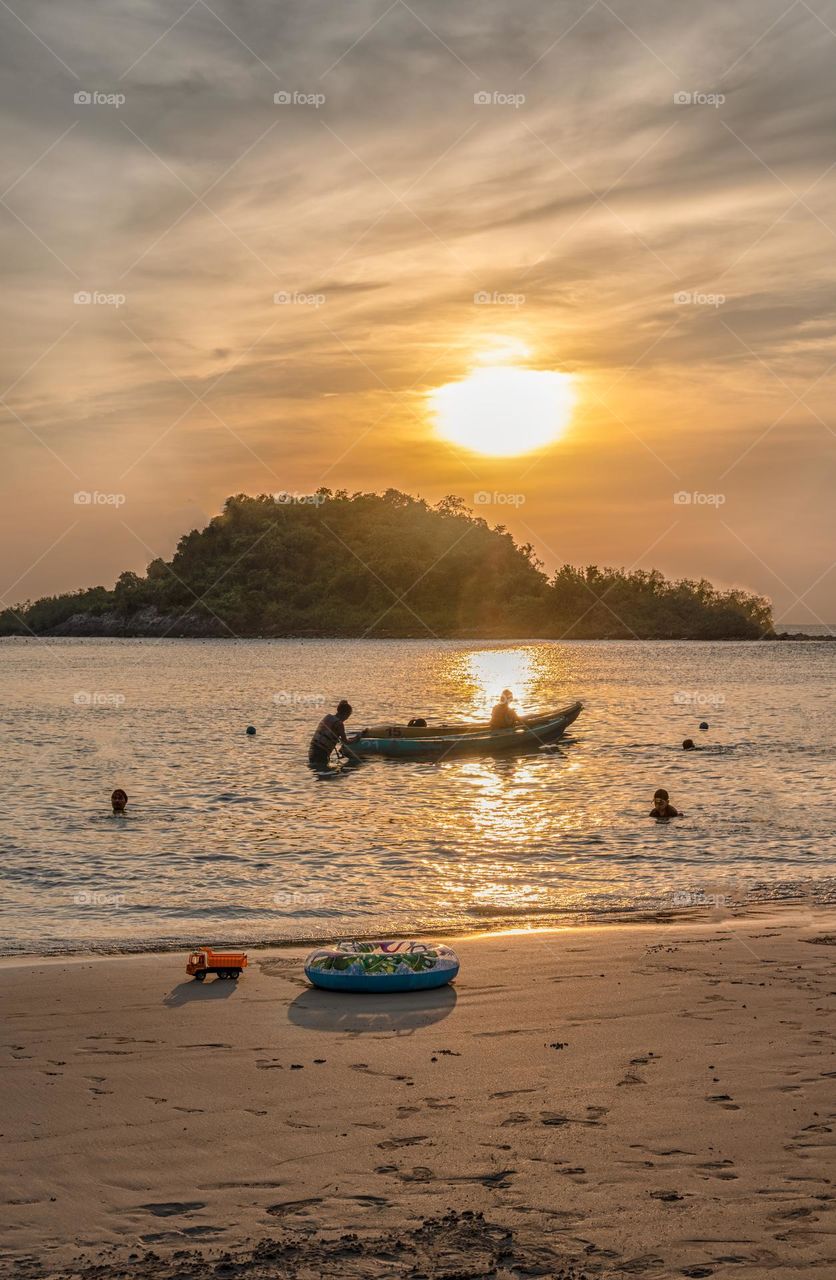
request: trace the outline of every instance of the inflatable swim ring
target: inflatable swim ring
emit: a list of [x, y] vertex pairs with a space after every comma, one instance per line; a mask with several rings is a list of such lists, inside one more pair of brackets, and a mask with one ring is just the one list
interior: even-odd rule
[[344, 941], [315, 951], [308, 956], [304, 972], [311, 983], [327, 990], [355, 992], [397, 992], [423, 990], [442, 986], [454, 980], [459, 970], [459, 961], [454, 951], [445, 945], [433, 945], [417, 941]]

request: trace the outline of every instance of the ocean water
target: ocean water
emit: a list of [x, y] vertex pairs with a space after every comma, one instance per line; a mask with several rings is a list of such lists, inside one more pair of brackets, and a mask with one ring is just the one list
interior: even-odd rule
[[[668, 643], [590, 642], [9, 640], [0, 642], [0, 706], [4, 785], [0, 794], [1, 950], [15, 952], [271, 941], [511, 927], [701, 911], [719, 918], [743, 904], [801, 901], [812, 909], [835, 901], [836, 646], [825, 643]], [[349, 728], [389, 718], [483, 718], [505, 685], [513, 687], [523, 713], [582, 699], [586, 708], [557, 749], [522, 757], [415, 762], [376, 760], [320, 776], [306, 765], [307, 741], [323, 710], [345, 695], [357, 709]], [[657, 786], [665, 786], [685, 817], [660, 825], [647, 816]], [[109, 792], [120, 785], [131, 797], [125, 819], [110, 815]], [[689, 735], [704, 749], [686, 755], [679, 744]]]

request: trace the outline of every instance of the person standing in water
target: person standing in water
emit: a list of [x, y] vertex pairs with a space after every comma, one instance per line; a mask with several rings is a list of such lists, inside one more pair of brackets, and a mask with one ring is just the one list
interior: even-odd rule
[[352, 713], [352, 706], [344, 699], [339, 702], [335, 714], [326, 714], [320, 722], [310, 742], [308, 757], [309, 762], [313, 767], [328, 768], [331, 754], [338, 745], [347, 743], [347, 736], [345, 730], [345, 722]]
[[112, 792], [111, 799], [113, 814], [117, 816], [124, 815], [128, 800], [127, 794], [122, 788], [117, 788]]

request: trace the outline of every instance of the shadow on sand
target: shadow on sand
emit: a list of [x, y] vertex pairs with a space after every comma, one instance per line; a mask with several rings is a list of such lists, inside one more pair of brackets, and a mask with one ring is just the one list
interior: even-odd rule
[[180, 983], [167, 993], [163, 1000], [164, 1005], [170, 1007], [178, 1007], [188, 1002], [196, 1000], [208, 1001], [228, 998], [234, 993], [238, 985], [236, 981], [215, 978], [200, 983], [192, 979]]
[[454, 1010], [457, 998], [455, 989], [448, 985], [441, 988], [423, 991], [380, 994], [337, 992], [309, 989], [295, 999], [288, 1009], [289, 1020], [297, 1026], [316, 1031], [338, 1031], [356, 1034], [371, 1032], [394, 1032], [406, 1034], [441, 1021]]

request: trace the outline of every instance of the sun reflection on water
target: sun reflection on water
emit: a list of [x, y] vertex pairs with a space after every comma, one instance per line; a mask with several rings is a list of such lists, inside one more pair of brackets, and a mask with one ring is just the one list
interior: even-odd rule
[[[456, 772], [455, 806], [437, 816], [451, 836], [474, 850], [474, 858], [459, 859], [454, 869], [440, 861], [433, 864], [441, 892], [451, 909], [465, 910], [472, 915], [494, 918], [534, 915], [548, 910], [552, 890], [533, 879], [527, 852], [554, 839], [554, 873], [562, 879], [561, 867], [565, 867], [566, 889], [572, 891], [572, 857], [560, 841], [580, 830], [583, 822], [576, 806], [568, 803], [568, 775], [584, 774], [584, 765], [567, 744], [549, 753], [503, 757], [476, 758], [446, 762], [440, 767]], [[542, 646], [521, 644], [451, 654], [442, 661], [444, 684], [464, 719], [485, 721], [504, 688], [513, 690], [516, 710], [523, 716], [565, 704], [576, 695], [564, 657]], [[506, 852], [498, 860], [485, 858], [489, 850]]]
[[510, 688], [515, 693], [518, 705], [523, 708], [531, 694], [531, 689], [535, 674], [534, 651], [529, 648], [491, 649], [463, 654], [461, 678], [471, 694], [474, 713], [487, 717], [505, 688]]

